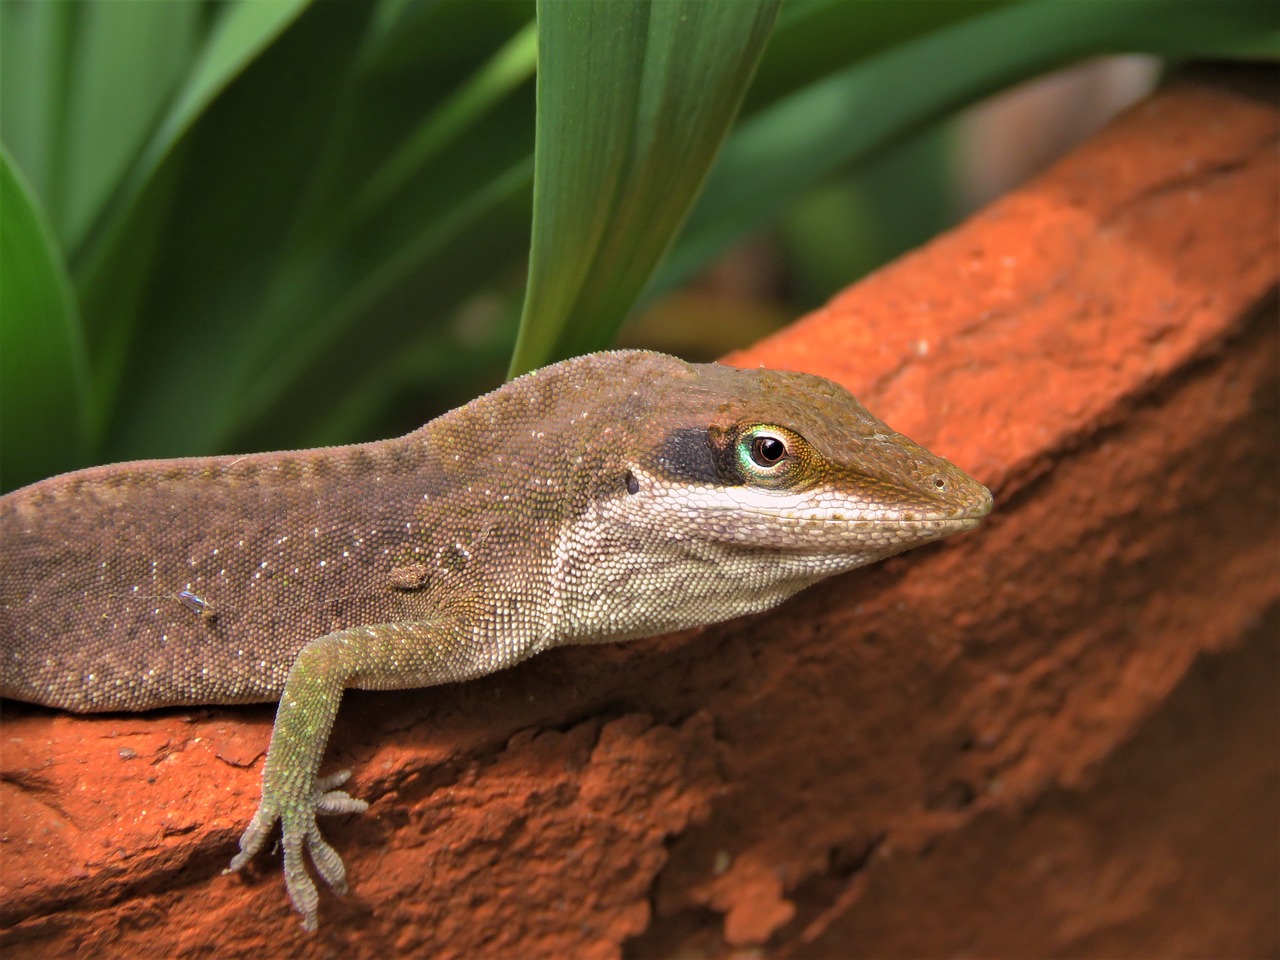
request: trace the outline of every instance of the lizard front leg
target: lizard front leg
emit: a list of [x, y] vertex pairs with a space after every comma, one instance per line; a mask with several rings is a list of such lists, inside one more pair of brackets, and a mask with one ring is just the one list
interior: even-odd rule
[[334, 788], [346, 780], [348, 771], [321, 780], [317, 773], [345, 687], [353, 686], [380, 689], [413, 688], [471, 678], [497, 669], [480, 652], [470, 632], [455, 620], [443, 617], [438, 620], [374, 625], [345, 629], [322, 637], [305, 646], [292, 664], [280, 701], [263, 772], [262, 797], [255, 816], [240, 838], [240, 849], [226, 872], [238, 871], [261, 849], [277, 821], [281, 823], [286, 887], [307, 931], [317, 929], [318, 893], [301, 855], [304, 845], [319, 875], [338, 893], [346, 892], [345, 868], [338, 853], [324, 840], [316, 823], [317, 815], [364, 811], [368, 804]]

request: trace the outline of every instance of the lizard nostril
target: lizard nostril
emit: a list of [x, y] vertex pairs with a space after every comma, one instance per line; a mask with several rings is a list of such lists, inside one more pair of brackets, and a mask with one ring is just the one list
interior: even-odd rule
[[945, 492], [948, 488], [948, 482], [942, 475], [935, 475], [932, 479], [933, 484], [936, 489], [941, 492]]

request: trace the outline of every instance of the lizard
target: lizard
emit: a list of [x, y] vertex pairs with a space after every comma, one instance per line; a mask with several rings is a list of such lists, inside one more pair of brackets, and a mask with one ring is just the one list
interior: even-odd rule
[[770, 608], [814, 582], [977, 525], [993, 504], [985, 486], [876, 419], [846, 389], [817, 375], [686, 362], [648, 351], [609, 351], [566, 360], [527, 374], [396, 439], [303, 451], [143, 461], [92, 467], [38, 482], [0, 497], [0, 696], [78, 712], [147, 710], [166, 706], [279, 702], [262, 772], [261, 799], [227, 872], [243, 869], [280, 825], [287, 892], [307, 931], [317, 929], [319, 893], [310, 868], [337, 894], [346, 891], [345, 864], [317, 827], [318, 815], [363, 811], [368, 805], [340, 788], [350, 774], [318, 775], [344, 688], [407, 689], [466, 680], [491, 673], [554, 646], [634, 639], [699, 626]]

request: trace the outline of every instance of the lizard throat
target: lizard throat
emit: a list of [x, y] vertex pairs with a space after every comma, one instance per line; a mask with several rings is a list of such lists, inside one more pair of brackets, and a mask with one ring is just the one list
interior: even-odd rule
[[[552, 585], [553, 631], [546, 645], [630, 639], [716, 622], [770, 608], [814, 582], [977, 525], [981, 517], [897, 507], [828, 490], [792, 493], [667, 481], [634, 467], [638, 490], [592, 503], [583, 514], [565, 522], [559, 533], [547, 579]], [[663, 598], [661, 605], [650, 602], [655, 595]]]

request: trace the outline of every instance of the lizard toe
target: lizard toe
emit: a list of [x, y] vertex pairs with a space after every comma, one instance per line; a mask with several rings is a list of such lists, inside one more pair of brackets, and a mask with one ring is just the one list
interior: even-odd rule
[[275, 811], [263, 803], [258, 808], [252, 820], [241, 836], [239, 842], [239, 850], [223, 873], [238, 872], [261, 850], [279, 817]]
[[315, 810], [318, 815], [332, 815], [348, 813], [359, 813], [368, 810], [368, 803], [363, 800], [353, 798], [343, 791], [330, 791], [316, 798]]
[[318, 778], [315, 783], [315, 790], [317, 794], [321, 794], [331, 791], [340, 786], [349, 780], [352, 774], [351, 770], [344, 770], [338, 771], [326, 777]]
[[338, 894], [345, 894], [347, 890], [345, 867], [340, 856], [333, 847], [326, 842], [318, 829], [312, 829], [307, 836], [307, 849], [313, 864], [321, 878]]
[[317, 815], [329, 815], [365, 812], [368, 808], [368, 802], [351, 797], [346, 791], [334, 789], [347, 781], [351, 774], [349, 770], [344, 770], [330, 776], [317, 780], [314, 795], [314, 810]]
[[318, 917], [319, 895], [316, 887], [305, 867], [302, 854], [302, 846], [305, 836], [302, 831], [286, 830], [283, 838], [284, 854], [284, 870], [287, 891], [294, 907], [301, 916], [303, 928], [309, 932], [315, 932], [318, 927]]

